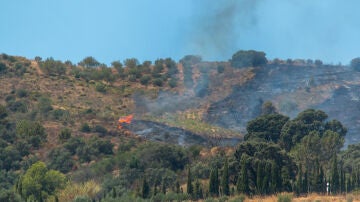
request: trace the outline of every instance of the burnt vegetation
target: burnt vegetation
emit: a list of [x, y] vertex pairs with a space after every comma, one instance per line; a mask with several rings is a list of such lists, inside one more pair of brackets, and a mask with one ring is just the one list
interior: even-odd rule
[[[360, 188], [360, 175], [359, 144], [349, 145], [344, 149], [349, 133], [353, 139], [358, 130], [356, 108], [359, 97], [352, 89], [358, 89], [359, 58], [352, 59], [350, 66], [323, 64], [321, 60], [286, 59], [267, 60], [263, 51], [237, 51], [228, 62], [204, 62], [200, 56], [188, 55], [177, 62], [170, 58], [141, 62], [134, 58], [112, 62], [110, 67], [88, 56], [75, 65], [69, 61], [64, 62], [50, 58], [44, 60], [38, 56], [33, 60], [4, 54], [0, 54], [0, 77], [1, 81], [0, 98], [0, 201], [126, 201], [133, 200], [172, 201], [212, 199], [216, 198], [220, 201], [242, 199], [256, 195], [271, 195], [283, 192], [292, 192], [298, 196], [313, 193], [325, 194], [327, 182], [332, 194], [348, 193]], [[345, 112], [332, 111], [334, 104], [348, 102], [352, 108]], [[117, 126], [118, 118], [134, 113], [134, 121]], [[330, 85], [328, 80], [340, 79], [338, 85]], [[302, 97], [315, 96], [302, 103]], [[320, 98], [313, 95], [323, 92]], [[327, 97], [332, 91], [335, 97]], [[289, 100], [293, 95], [298, 100]]]

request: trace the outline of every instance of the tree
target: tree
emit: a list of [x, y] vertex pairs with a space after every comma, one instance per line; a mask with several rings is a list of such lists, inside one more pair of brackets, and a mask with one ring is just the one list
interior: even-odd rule
[[240, 163], [241, 167], [239, 175], [237, 182], [237, 191], [244, 194], [248, 195], [250, 194], [249, 181], [247, 170], [247, 160], [245, 156], [243, 156]]
[[65, 184], [65, 176], [58, 171], [52, 170], [48, 170], [44, 162], [38, 162], [33, 164], [20, 179], [21, 191], [20, 195], [24, 197], [26, 201], [43, 201], [50, 196], [54, 194], [57, 189], [62, 188]]
[[351, 68], [352, 68], [356, 71], [360, 71], [360, 57], [359, 57], [352, 59], [350, 64]]
[[212, 169], [210, 175], [209, 187], [209, 191], [210, 195], [214, 196], [218, 196], [219, 194], [219, 186], [218, 171], [217, 167], [216, 167]]
[[247, 133], [244, 138], [244, 140], [255, 140], [270, 141], [276, 143], [277, 143], [280, 137], [283, 126], [289, 121], [289, 117], [279, 114], [267, 114], [269, 115], [264, 115], [260, 116], [253, 120], [249, 121], [246, 128], [247, 132]]
[[231, 61], [230, 59], [230, 61], [232, 66], [237, 68], [248, 67], [253, 67], [262, 66], [266, 64], [267, 62], [267, 60], [265, 56], [266, 54], [263, 52], [256, 51], [252, 50], [244, 51], [245, 50], [241, 50], [233, 54]]
[[141, 193], [142, 198], [148, 198], [150, 195], [150, 187], [146, 179], [146, 177], [143, 178]]
[[129, 59], [125, 59], [124, 62], [125, 66], [131, 69], [135, 68], [135, 66], [136, 68], [138, 64], [139, 66], [139, 61], [135, 58], [127, 58]]
[[0, 63], [0, 73], [5, 72], [7, 69], [7, 67], [5, 63], [1, 62]]
[[52, 75], [61, 75], [65, 74], [66, 70], [66, 68], [64, 64], [60, 61], [59, 60], [55, 60], [51, 57], [49, 58], [48, 58], [44, 61], [39, 63], [39, 65], [42, 70], [45, 74]]
[[277, 113], [277, 111], [275, 107], [272, 103], [273, 102], [267, 101], [263, 103], [262, 107], [261, 111], [262, 109], [262, 115], [275, 114]]
[[223, 168], [221, 184], [222, 194], [225, 195], [229, 196], [230, 195], [229, 180], [229, 170], [228, 161], [226, 158], [225, 163], [225, 164]]
[[331, 172], [331, 182], [330, 186], [331, 191], [333, 194], [337, 194], [340, 190], [340, 179], [336, 155], [333, 158]]
[[190, 168], [188, 168], [187, 179], [187, 194], [192, 195], [193, 195], [194, 191], [192, 182], [192, 178]]
[[100, 64], [94, 57], [90, 56], [86, 57], [85, 57], [82, 61], [78, 63], [81, 67], [82, 66], [89, 68], [92, 68], [100, 66]]

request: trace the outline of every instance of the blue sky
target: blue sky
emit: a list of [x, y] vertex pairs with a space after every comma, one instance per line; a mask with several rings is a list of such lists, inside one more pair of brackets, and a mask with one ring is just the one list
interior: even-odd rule
[[285, 59], [289, 58], [320, 59], [328, 63], [339, 63], [348, 64], [351, 59], [360, 56], [360, 14], [357, 10], [360, 6], [360, 1], [354, 0], [246, 0], [167, 0], [52, 0], [5, 0], [0, 2], [1, 11], [0, 16], [0, 52], [32, 58], [39, 56], [44, 58], [51, 57], [61, 60], [70, 60], [75, 63], [87, 56], [92, 56], [101, 62], [108, 64], [116, 60], [122, 61], [127, 58], [134, 57], [141, 61], [169, 57], [178, 60], [188, 54], [200, 54], [206, 60], [228, 60], [234, 52], [241, 49], [246, 50], [251, 49], [264, 51], [269, 59], [278, 58]]

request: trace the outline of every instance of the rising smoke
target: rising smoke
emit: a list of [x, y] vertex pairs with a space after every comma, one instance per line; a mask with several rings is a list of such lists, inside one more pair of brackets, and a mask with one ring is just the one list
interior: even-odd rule
[[221, 1], [215, 0], [210, 0], [208, 1], [194, 1], [193, 18], [194, 22], [191, 28], [190, 27], [189, 45], [197, 54], [201, 55], [206, 59], [210, 59], [210, 60], [229, 57], [237, 48], [238, 40], [241, 35], [241, 30], [253, 27], [257, 24], [257, 18], [255, 13], [258, 0], [225, 0]]

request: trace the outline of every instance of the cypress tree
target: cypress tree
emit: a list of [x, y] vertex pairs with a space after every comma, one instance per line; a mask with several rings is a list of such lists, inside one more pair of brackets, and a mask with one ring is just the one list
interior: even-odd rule
[[162, 180], [162, 185], [161, 190], [163, 194], [166, 194], [166, 188], [165, 179]]
[[276, 193], [280, 190], [281, 184], [281, 180], [279, 172], [279, 169], [276, 163], [277, 162], [272, 161], [271, 166], [271, 178], [270, 182], [271, 186], [269, 187], [271, 187], [271, 191], [272, 193]]
[[193, 195], [193, 190], [194, 192], [192, 182], [192, 178], [190, 170], [190, 168], [188, 168], [188, 172], [187, 185], [187, 194], [192, 195]]
[[345, 173], [342, 165], [341, 164], [340, 171], [340, 184], [341, 190], [340, 188], [341, 193], [343, 193], [347, 190], [345, 188], [346, 186], [345, 177]]
[[262, 180], [264, 176], [263, 173], [263, 165], [262, 167], [261, 162], [258, 162], [257, 166], [256, 179], [256, 185], [258, 194], [263, 194], [263, 186], [262, 184], [263, 180]]
[[116, 198], [117, 195], [116, 192], [115, 188], [113, 186], [112, 191], [112, 197], [115, 198]]
[[218, 169], [216, 167], [211, 171], [210, 176], [209, 187], [209, 191], [210, 195], [214, 196], [218, 196], [219, 194], [219, 184], [218, 173]]
[[303, 183], [303, 187], [302, 190], [303, 188], [303, 193], [308, 193], [308, 187], [309, 189], [308, 185], [309, 181], [308, 180], [308, 172], [306, 171], [305, 170]]
[[203, 193], [201, 185], [201, 183], [197, 180], [195, 183], [195, 188], [194, 192], [195, 194], [195, 198], [196, 200], [204, 198], [203, 197]]
[[247, 170], [247, 160], [244, 158], [242, 158], [241, 161], [241, 169], [237, 182], [237, 191], [240, 193], [247, 194], [245, 195], [250, 195], [249, 180]]
[[142, 193], [142, 198], [148, 198], [150, 193], [150, 187], [145, 177], [144, 177], [142, 185], [142, 191], [141, 189]]
[[229, 196], [230, 195], [229, 180], [228, 162], [228, 161], [226, 158], [225, 164], [223, 170], [221, 184], [222, 194]]
[[176, 193], [180, 193], [180, 184], [178, 180], [177, 180], [175, 185], [176, 187], [175, 193], [176, 191]]
[[302, 167], [300, 164], [299, 169], [298, 178], [296, 182], [296, 192], [298, 195], [303, 193], [303, 178]]
[[339, 175], [338, 167], [337, 162], [337, 158], [335, 154], [333, 161], [332, 169], [331, 174], [331, 189], [333, 194], [337, 194], [339, 191], [340, 186]]

